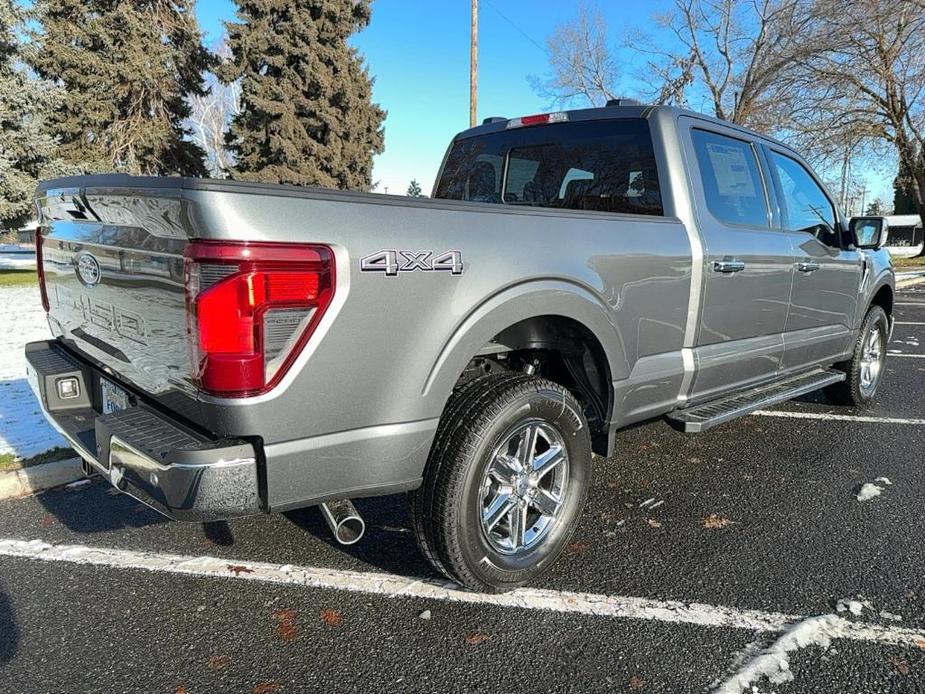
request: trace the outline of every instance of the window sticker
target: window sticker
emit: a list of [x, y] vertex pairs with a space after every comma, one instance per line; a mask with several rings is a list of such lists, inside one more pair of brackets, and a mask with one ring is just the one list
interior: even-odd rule
[[707, 142], [706, 147], [716, 179], [719, 195], [731, 197], [757, 197], [754, 183], [749, 170], [745, 151], [740, 147]]

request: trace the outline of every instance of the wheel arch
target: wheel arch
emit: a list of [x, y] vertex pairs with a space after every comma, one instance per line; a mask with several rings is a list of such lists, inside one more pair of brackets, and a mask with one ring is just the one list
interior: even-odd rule
[[572, 345], [587, 350], [590, 369], [596, 390], [603, 400], [605, 413], [600, 436], [594, 436], [595, 452], [606, 453], [609, 449], [609, 423], [612, 417], [613, 401], [613, 382], [628, 377], [630, 369], [620, 332], [610, 318], [610, 311], [594, 292], [587, 287], [559, 280], [547, 280], [527, 283], [502, 291], [481, 304], [461, 321], [442, 349], [429, 374], [422, 393], [425, 397], [438, 399], [441, 413], [466, 368], [490, 346], [508, 350], [540, 350], [561, 351]]
[[894, 288], [889, 284], [883, 284], [875, 290], [870, 302], [870, 306], [876, 305], [880, 306], [892, 321], [892, 317], [894, 304]]

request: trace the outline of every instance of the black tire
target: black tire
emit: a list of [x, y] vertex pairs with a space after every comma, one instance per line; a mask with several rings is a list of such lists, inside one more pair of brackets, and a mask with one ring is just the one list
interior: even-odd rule
[[[850, 360], [834, 365], [846, 373], [846, 381], [825, 388], [826, 395], [833, 404], [865, 408], [873, 401], [883, 375], [889, 335], [889, 322], [886, 314], [881, 307], [875, 305], [870, 308], [862, 323], [859, 335]], [[873, 380], [868, 383], [864, 377], [864, 366], [868, 353], [868, 342], [875, 329], [879, 334], [880, 346], [878, 359], [879, 367]]]
[[[530, 582], [551, 566], [572, 537], [584, 505], [591, 479], [591, 445], [588, 427], [580, 406], [565, 388], [550, 381], [521, 374], [500, 374], [479, 378], [455, 392], [442, 417], [426, 467], [422, 486], [410, 494], [412, 525], [421, 550], [437, 570], [467, 589], [490, 592], [508, 591]], [[555, 519], [536, 535], [535, 544], [523, 546], [520, 551], [502, 552], [493, 546], [482, 526], [484, 480], [497, 448], [511, 439], [512, 433], [525, 426], [541, 426], [558, 438], [566, 455], [567, 465], [561, 479], [562, 491]]]

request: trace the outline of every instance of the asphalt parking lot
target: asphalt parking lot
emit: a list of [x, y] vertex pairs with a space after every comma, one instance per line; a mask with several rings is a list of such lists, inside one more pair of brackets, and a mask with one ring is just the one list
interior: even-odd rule
[[[0, 504], [0, 678], [5, 692], [296, 692], [300, 691], [567, 692], [924, 692], [925, 666], [925, 288], [901, 293], [891, 354], [876, 406], [861, 414], [812, 396], [698, 435], [683, 435], [659, 420], [620, 433], [618, 456], [598, 462], [585, 520], [566, 554], [535, 588], [500, 598], [461, 593], [432, 576], [409, 534], [403, 496], [359, 501], [368, 523], [367, 537], [354, 548], [337, 547], [316, 510], [207, 526], [171, 523], [99, 481]], [[880, 492], [864, 502], [857, 499], [862, 486], [869, 483]]]

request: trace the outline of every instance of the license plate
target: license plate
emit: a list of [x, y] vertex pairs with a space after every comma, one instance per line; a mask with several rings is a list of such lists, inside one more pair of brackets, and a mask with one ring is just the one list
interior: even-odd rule
[[101, 390], [102, 414], [109, 414], [129, 408], [129, 395], [125, 390], [109, 381], [105, 379], [101, 379]]

